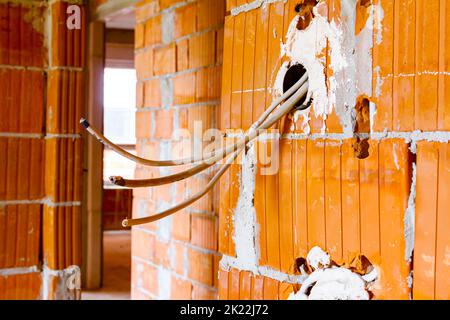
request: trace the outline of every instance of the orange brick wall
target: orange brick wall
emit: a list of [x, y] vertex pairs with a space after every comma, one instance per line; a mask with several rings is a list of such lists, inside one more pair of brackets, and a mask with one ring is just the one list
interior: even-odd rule
[[[66, 288], [59, 288], [58, 282], [65, 269], [81, 263], [81, 176], [82, 146], [78, 122], [84, 102], [84, 29], [69, 31], [66, 27], [66, 10], [68, 2], [54, 1], [50, 4], [45, 1], [3, 1], [0, 5], [0, 172], [2, 176], [0, 180], [0, 299], [54, 299], [71, 297]], [[45, 29], [46, 22], [51, 28]]]
[[[411, 1], [375, 0], [371, 2], [377, 9], [371, 36], [374, 41], [370, 49], [373, 87], [367, 96], [377, 111], [372, 116], [369, 157], [363, 160], [357, 159], [353, 148], [356, 139], [345, 133], [334, 110], [326, 117], [310, 114], [310, 133], [306, 132], [289, 116], [280, 122], [279, 171], [276, 175], [262, 176], [258, 165], [254, 203], [259, 231], [255, 245], [259, 251], [259, 258], [253, 269], [245, 266], [236, 255], [233, 217], [239, 196], [240, 168], [237, 164], [220, 181], [220, 205], [219, 250], [224, 256], [219, 274], [219, 297], [225, 299], [285, 299], [293, 290], [293, 267], [296, 258], [304, 257], [313, 246], [319, 246], [330, 253], [332, 259], [340, 264], [347, 263], [358, 253], [365, 255], [378, 268], [379, 276], [373, 293], [375, 299], [446, 299], [450, 297], [448, 251], [450, 240], [447, 230], [450, 217], [449, 209], [447, 160], [450, 123], [447, 113], [450, 109], [449, 83], [450, 67], [449, 29], [450, 7], [447, 1]], [[300, 1], [264, 1], [263, 5], [247, 6], [247, 2], [255, 4], [259, 1], [228, 0], [226, 9], [232, 11], [225, 18], [224, 43], [224, 61], [220, 125], [222, 129], [247, 129], [272, 100], [272, 91], [277, 73], [285, 59], [280, 56], [280, 46], [296, 13], [295, 8]], [[321, 1], [320, 12], [340, 26], [342, 9], [340, 0]], [[405, 219], [411, 211], [415, 221], [413, 265], [408, 261]], [[327, 80], [334, 75], [329, 64], [331, 53], [329, 45], [322, 54]], [[355, 27], [366, 23], [359, 1], [355, 1]], [[348, 80], [348, 89], [356, 82]]]
[[[174, 139], [173, 132], [181, 128], [193, 132], [195, 121], [202, 121], [204, 130], [215, 127], [220, 100], [223, 30], [225, 11], [225, 0], [204, 0], [188, 1], [148, 0], [137, 3], [136, 49], [137, 89], [137, 150], [139, 155], [151, 158], [176, 158], [174, 151], [182, 142]], [[169, 298], [178, 299], [213, 299], [217, 297], [218, 240], [217, 236], [218, 222], [217, 197], [212, 193], [190, 207], [169, 218], [156, 223], [133, 228], [132, 235], [132, 298], [139, 299]], [[134, 191], [133, 216], [137, 217], [154, 214], [177, 203], [198, 191], [210, 177], [210, 173], [205, 173], [173, 185]], [[138, 167], [135, 174], [139, 178], [171, 174], [171, 169], [153, 169]]]

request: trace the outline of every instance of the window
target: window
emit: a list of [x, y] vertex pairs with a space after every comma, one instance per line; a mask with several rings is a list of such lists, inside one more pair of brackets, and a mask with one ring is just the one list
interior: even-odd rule
[[[123, 146], [130, 153], [136, 154], [135, 147], [136, 142], [135, 133], [136, 89], [136, 73], [135, 69], [112, 68], [105, 68], [104, 73], [104, 133], [107, 138], [116, 144]], [[103, 174], [105, 187], [112, 187], [109, 181], [109, 177], [118, 175], [128, 178], [133, 178], [135, 173], [135, 164], [110, 150], [105, 147], [104, 154], [104, 167]]]
[[135, 69], [126, 69], [106, 68], [104, 74], [104, 132], [106, 136], [115, 143], [121, 145], [136, 145], [135, 130], [136, 81], [136, 73]]

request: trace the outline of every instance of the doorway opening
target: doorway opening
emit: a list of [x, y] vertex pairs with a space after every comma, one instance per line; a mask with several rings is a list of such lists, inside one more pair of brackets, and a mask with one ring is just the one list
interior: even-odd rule
[[[122, 220], [131, 216], [132, 210], [133, 195], [132, 190], [114, 186], [109, 180], [110, 176], [119, 175], [133, 179], [135, 172], [135, 164], [118, 155], [111, 150], [103, 148], [103, 176], [101, 203], [101, 218], [99, 222], [101, 226], [97, 232], [101, 232], [101, 236], [91, 244], [100, 246], [101, 258], [101, 266], [97, 264], [96, 269], [99, 279], [99, 288], [92, 288], [83, 292], [82, 299], [87, 300], [130, 300], [131, 284], [131, 230], [122, 228]], [[104, 57], [102, 73], [97, 80], [103, 83], [103, 109], [103, 132], [106, 137], [129, 152], [135, 154], [136, 150], [135, 125], [136, 101], [136, 72], [134, 64], [134, 36], [135, 14], [134, 9], [126, 9], [105, 18], [104, 41]]]

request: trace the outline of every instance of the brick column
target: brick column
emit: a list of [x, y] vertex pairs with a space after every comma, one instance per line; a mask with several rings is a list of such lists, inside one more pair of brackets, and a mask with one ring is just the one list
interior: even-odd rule
[[[0, 298], [13, 299], [72, 299], [77, 297], [77, 290], [70, 290], [69, 281], [75, 285], [79, 272], [81, 252], [80, 206], [81, 170], [81, 143], [80, 130], [77, 124], [84, 101], [83, 79], [84, 53], [84, 22], [81, 29], [69, 31], [66, 26], [68, 1], [8, 1], [0, 3], [0, 175], [0, 278]], [[81, 10], [81, 19], [85, 19], [81, 1], [72, 1], [78, 4]]]
[[[136, 65], [138, 78], [137, 91], [137, 150], [139, 155], [150, 158], [172, 158], [177, 156], [173, 151], [180, 143], [172, 135], [175, 130], [186, 129], [193, 133], [194, 121], [202, 121], [203, 130], [215, 127], [217, 111], [220, 101], [223, 26], [225, 11], [224, 0], [172, 1], [156, 1], [141, 1], [137, 6], [136, 47]], [[219, 258], [217, 251], [218, 243], [217, 236], [218, 220], [216, 204], [212, 192], [194, 205], [171, 217], [154, 224], [133, 228], [133, 244], [132, 297], [136, 299], [180, 298], [185, 299], [215, 299], [217, 295], [217, 270]], [[198, 191], [210, 177], [210, 173], [206, 173], [172, 185], [134, 191], [133, 216], [138, 217], [153, 214], [172, 206]], [[157, 169], [138, 167], [136, 173], [138, 178], [167, 175], [174, 171], [166, 168]]]

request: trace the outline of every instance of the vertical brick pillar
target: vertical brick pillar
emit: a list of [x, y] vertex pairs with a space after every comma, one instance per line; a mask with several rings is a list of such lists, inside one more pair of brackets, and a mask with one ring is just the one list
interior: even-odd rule
[[65, 1], [57, 1], [52, 3], [48, 9], [52, 27], [49, 48], [46, 116], [46, 169], [45, 182], [46, 202], [43, 209], [43, 237], [44, 281], [48, 281], [48, 292], [43, 292], [44, 298], [57, 299], [74, 298], [67, 294], [66, 273], [72, 271], [74, 266], [81, 266], [81, 217], [82, 151], [81, 128], [78, 123], [83, 111], [85, 97], [84, 93], [85, 39], [85, 16], [84, 6], [77, 4], [80, 9], [81, 29], [69, 30], [67, 26], [67, 7], [71, 4]]
[[[41, 201], [44, 197], [44, 170], [45, 144], [43, 128], [45, 115], [45, 58], [43, 24], [42, 18], [45, 11], [43, 3], [36, 2], [28, 5], [0, 3], [0, 172], [1, 176], [0, 183], [0, 299], [35, 299], [40, 296], [41, 278], [38, 266], [40, 253], [39, 249], [41, 222]], [[30, 17], [27, 22], [25, 15]]]
[[[84, 29], [69, 31], [66, 26], [68, 1], [56, 1], [5, 1], [0, 4], [0, 171], [2, 177], [0, 181], [0, 299], [67, 299], [76, 297], [76, 290], [70, 290], [67, 285], [70, 281], [76, 286], [81, 253], [80, 207], [81, 167], [81, 139], [77, 123], [83, 104]], [[84, 16], [83, 8], [79, 4], [82, 20]]]
[[[224, 0], [172, 1], [167, 0], [153, 1], [140, 1], [137, 6], [136, 49], [136, 65], [138, 78], [137, 91], [137, 151], [140, 156], [151, 158], [174, 158], [178, 156], [174, 151], [181, 142], [172, 137], [175, 130], [186, 129], [193, 133], [195, 121], [201, 121], [203, 131], [216, 126], [216, 118], [220, 97], [223, 30], [225, 7]], [[133, 243], [132, 298], [137, 299], [215, 299], [217, 295], [218, 242], [217, 237], [218, 220], [216, 203], [211, 193], [193, 205], [171, 217], [156, 223], [133, 228]], [[198, 191], [210, 177], [210, 173], [204, 173], [188, 180], [167, 186], [136, 190], [134, 194], [133, 217], [140, 217], [153, 214], [172, 206]], [[137, 167], [136, 174], [138, 178], [167, 175], [173, 173], [172, 169]]]

